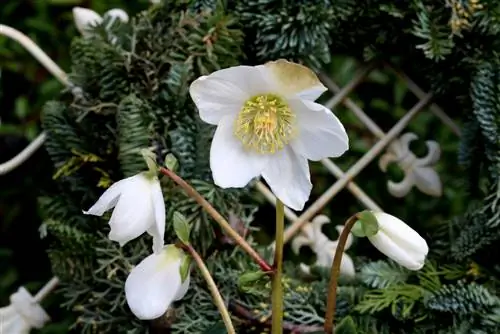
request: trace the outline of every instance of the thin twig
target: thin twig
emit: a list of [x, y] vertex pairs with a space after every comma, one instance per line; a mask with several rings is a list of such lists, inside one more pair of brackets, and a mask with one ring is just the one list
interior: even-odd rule
[[196, 263], [202, 275], [206, 281], [209, 289], [212, 295], [214, 301], [220, 313], [226, 328], [228, 334], [236, 334], [231, 318], [224, 301], [211, 275], [202, 258], [192, 246], [188, 244], [184, 244], [182, 248], [188, 251]]
[[220, 226], [243, 250], [249, 254], [260, 267], [262, 270], [270, 275], [273, 273], [273, 269], [252, 247], [248, 242], [235, 231], [224, 217], [200, 194], [189, 184], [174, 172], [162, 166], [159, 171], [171, 179], [186, 191], [187, 194], [198, 202], [207, 212]]

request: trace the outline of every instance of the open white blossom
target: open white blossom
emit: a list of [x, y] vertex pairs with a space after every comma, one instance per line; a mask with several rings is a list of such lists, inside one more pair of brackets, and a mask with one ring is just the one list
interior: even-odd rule
[[377, 220], [379, 229], [375, 235], [367, 237], [371, 243], [381, 252], [399, 264], [411, 270], [419, 270], [424, 266], [426, 257], [429, 250], [427, 243], [420, 235], [401, 220], [389, 214], [382, 212], [372, 212]]
[[348, 149], [348, 137], [342, 124], [330, 110], [314, 101], [327, 89], [311, 70], [301, 65], [282, 60], [278, 60], [257, 66], [239, 66], [223, 69], [197, 79], [190, 85], [190, 94], [198, 109], [201, 119], [206, 122], [217, 126], [211, 148], [210, 164], [215, 184], [223, 188], [244, 187], [255, 177], [262, 175], [276, 196], [286, 205], [295, 210], [302, 210], [309, 197], [312, 186], [310, 179], [308, 160], [317, 161], [327, 157], [338, 157]]
[[114, 208], [109, 224], [111, 228], [108, 239], [119, 242], [122, 246], [131, 240], [137, 238], [145, 232], [153, 236], [153, 250], [157, 253], [161, 251], [164, 244], [165, 220], [165, 205], [159, 179], [147, 171], [136, 175], [119, 181], [115, 183], [105, 191], [94, 205], [89, 210], [83, 212], [86, 214], [101, 216], [107, 211]]
[[120, 9], [112, 9], [108, 11], [102, 16], [90, 9], [86, 8], [78, 7], [73, 7], [73, 14], [74, 20], [77, 30], [80, 32], [82, 36], [87, 37], [92, 36], [92, 33], [89, 29], [94, 26], [101, 24], [103, 21], [103, 16], [110, 16], [109, 26], [117, 19], [125, 23], [129, 21], [129, 16], [124, 10]]
[[141, 320], [148, 320], [155, 319], [163, 315], [167, 310], [172, 302], [182, 299], [186, 293], [188, 289], [190, 281], [189, 270], [186, 279], [182, 282], [180, 271], [181, 264], [185, 256], [184, 252], [173, 245], [166, 245], [160, 253], [150, 255], [143, 260], [135, 267], [131, 271], [125, 283], [125, 292], [127, 302], [132, 312]]

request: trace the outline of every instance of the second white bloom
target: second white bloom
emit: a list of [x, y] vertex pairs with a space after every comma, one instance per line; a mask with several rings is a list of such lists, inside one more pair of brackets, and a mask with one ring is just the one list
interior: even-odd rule
[[107, 211], [114, 208], [109, 224], [111, 228], [108, 239], [119, 242], [122, 246], [131, 240], [137, 238], [145, 232], [153, 236], [153, 249], [156, 254], [161, 251], [164, 244], [165, 222], [165, 206], [160, 183], [157, 177], [144, 172], [117, 182], [107, 189], [98, 200], [85, 214], [101, 216]]
[[308, 160], [317, 161], [327, 157], [338, 157], [348, 149], [348, 138], [344, 127], [333, 113], [322, 105], [314, 102], [326, 89], [311, 70], [301, 65], [281, 60], [257, 66], [239, 66], [223, 69], [195, 80], [190, 87], [190, 93], [198, 109], [202, 120], [218, 126], [211, 147], [210, 164], [215, 184], [223, 188], [244, 187], [255, 177], [262, 175], [275, 195], [287, 206], [296, 210], [302, 210], [309, 197], [312, 186], [310, 179]]
[[127, 303], [132, 311], [139, 319], [146, 320], [156, 319], [164, 314], [172, 303], [184, 297], [187, 292], [190, 281], [189, 270], [185, 280], [182, 282], [180, 270], [183, 259], [187, 256], [183, 251], [179, 249], [174, 245], [167, 245], [157, 254], [151, 254], [138, 264], [130, 273], [125, 283], [125, 291]]

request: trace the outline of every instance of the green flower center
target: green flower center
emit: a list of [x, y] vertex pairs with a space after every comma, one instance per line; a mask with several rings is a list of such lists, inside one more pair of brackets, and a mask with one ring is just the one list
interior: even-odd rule
[[241, 109], [235, 122], [235, 134], [247, 149], [251, 149], [259, 153], [264, 154], [274, 153], [284, 148], [290, 141], [294, 137], [296, 128], [295, 124], [296, 118], [285, 100], [279, 96], [272, 94], [254, 96], [246, 101]]

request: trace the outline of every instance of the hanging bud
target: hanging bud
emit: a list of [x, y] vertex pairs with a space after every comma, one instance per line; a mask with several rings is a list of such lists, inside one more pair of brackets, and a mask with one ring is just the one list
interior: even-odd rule
[[82, 36], [87, 37], [93, 34], [88, 30], [93, 26], [95, 26], [102, 23], [103, 19], [99, 14], [94, 11], [90, 9], [79, 7], [73, 7], [73, 13], [74, 21], [77, 29], [81, 34]]
[[121, 247], [131, 240], [137, 238], [145, 232], [153, 236], [153, 249], [155, 253], [161, 252], [164, 243], [165, 221], [165, 206], [162, 191], [158, 177], [150, 172], [143, 172], [134, 176], [118, 181], [105, 191], [98, 200], [88, 211], [84, 211], [84, 214], [101, 216], [107, 211], [114, 208], [109, 224], [111, 228], [108, 239], [119, 242]]
[[142, 320], [151, 320], [161, 317], [167, 310], [173, 302], [182, 299], [187, 292], [190, 282], [189, 269], [185, 278], [181, 277], [181, 270], [187, 256], [185, 253], [174, 245], [170, 244], [165, 246], [160, 253], [150, 255], [140, 262], [130, 273], [125, 283], [125, 292], [127, 303], [135, 316]]
[[381, 252], [399, 264], [411, 270], [419, 270], [424, 266], [425, 260], [429, 250], [427, 243], [420, 235], [401, 220], [389, 214], [381, 212], [372, 212], [376, 219], [378, 224], [378, 231], [376, 234], [367, 236], [371, 243]]

